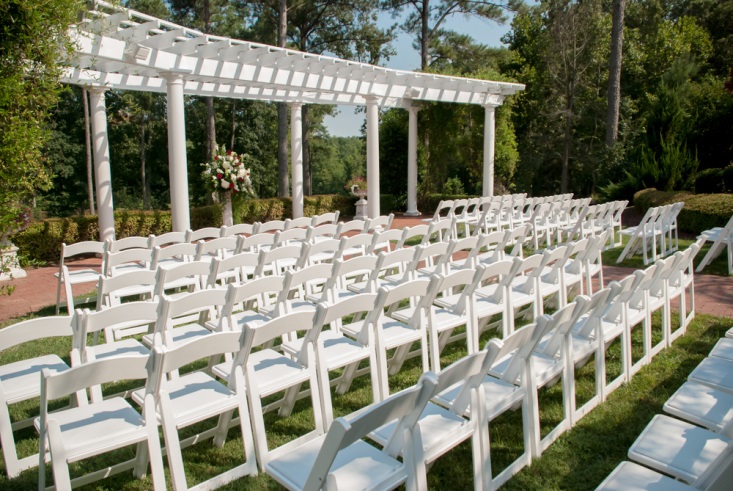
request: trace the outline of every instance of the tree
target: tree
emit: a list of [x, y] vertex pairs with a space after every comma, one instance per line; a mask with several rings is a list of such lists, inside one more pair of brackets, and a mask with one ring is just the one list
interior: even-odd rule
[[605, 142], [608, 147], [612, 146], [616, 141], [618, 134], [618, 127], [620, 107], [621, 90], [621, 75], [623, 42], [624, 16], [626, 4], [626, 0], [613, 0], [613, 21], [611, 35], [611, 47], [609, 63], [608, 102], [608, 110], [606, 124], [606, 135]]
[[[330, 0], [305, 0], [287, 7], [287, 17], [289, 46], [301, 51], [320, 54], [327, 53], [341, 57], [375, 64], [392, 53], [390, 43], [394, 36], [393, 29], [383, 30], [378, 28], [376, 14], [377, 0], [358, 0], [354, 2], [346, 3]], [[302, 110], [303, 128], [303, 156], [304, 190], [305, 194], [311, 194], [311, 162], [310, 139], [314, 129], [312, 113], [322, 116], [324, 108], [317, 109], [304, 105]], [[264, 42], [269, 42], [268, 33], [282, 32], [274, 27], [281, 21], [279, 3], [275, 4], [271, 0], [258, 3], [255, 15], [257, 19], [256, 31]]]
[[[48, 188], [51, 182], [51, 174], [43, 149], [49, 136], [45, 125], [51, 109], [58, 99], [60, 88], [59, 79], [62, 69], [61, 61], [64, 55], [72, 52], [73, 46], [69, 38], [68, 26], [75, 21], [82, 4], [75, 0], [8, 0], [0, 4], [0, 114], [0, 221], [0, 244], [11, 234], [22, 226], [28, 217], [28, 207], [37, 189]], [[11, 289], [6, 283], [0, 286], [0, 294], [8, 293]], [[0, 263], [0, 270], [7, 271], [6, 266]]]
[[383, 8], [392, 12], [394, 17], [408, 10], [407, 17], [400, 27], [415, 39], [414, 48], [419, 51], [421, 60], [420, 69], [424, 72], [430, 64], [430, 50], [441, 37], [450, 36], [451, 32], [443, 29], [444, 22], [449, 18], [456, 15], [476, 16], [483, 19], [502, 23], [507, 19], [504, 15], [505, 10], [519, 10], [522, 4], [521, 0], [510, 0], [493, 2], [468, 0], [459, 0], [453, 1], [441, 0], [391, 0], [383, 0]]

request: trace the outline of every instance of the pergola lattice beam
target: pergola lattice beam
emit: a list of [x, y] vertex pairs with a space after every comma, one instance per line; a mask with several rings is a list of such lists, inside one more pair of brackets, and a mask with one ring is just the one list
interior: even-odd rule
[[332, 57], [301, 52], [250, 42], [209, 35], [137, 12], [120, 8], [100, 1], [75, 28], [79, 48], [76, 58], [70, 61], [73, 68], [62, 81], [70, 83], [97, 83], [119, 89], [164, 91], [164, 82], [159, 74], [174, 70], [187, 70], [184, 80], [186, 94], [264, 100], [266, 95], [274, 94], [273, 100], [352, 105], [364, 105], [367, 98], [376, 97], [378, 105], [385, 107], [405, 107], [412, 100], [418, 100], [473, 104], [485, 104], [490, 94], [511, 95], [524, 88], [521, 84], [505, 83], [396, 70]]

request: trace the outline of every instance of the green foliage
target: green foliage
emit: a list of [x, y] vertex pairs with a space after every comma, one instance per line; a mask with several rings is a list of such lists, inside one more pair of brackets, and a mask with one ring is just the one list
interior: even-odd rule
[[701, 194], [705, 193], [707, 194], [724, 192], [723, 173], [723, 169], [714, 168], [712, 169], [706, 169], [698, 173], [698, 174], [695, 180], [695, 192]]
[[645, 189], [634, 196], [634, 205], [644, 214], [649, 207], [654, 207], [681, 201], [685, 203], [678, 217], [678, 226], [680, 230], [694, 234], [698, 234], [711, 228], [724, 226], [733, 214], [733, 194], [706, 194], [696, 195], [686, 192], [666, 192], [653, 189]]
[[[51, 109], [58, 99], [60, 89], [59, 78], [62, 72], [61, 58], [74, 49], [68, 35], [68, 27], [74, 20], [83, 3], [77, 0], [8, 0], [0, 3], [0, 183], [0, 243], [23, 225], [23, 215], [37, 190], [51, 187], [51, 171], [43, 149], [49, 137], [49, 133], [45, 125]], [[0, 295], [8, 293], [7, 285], [1, 285]], [[7, 272], [6, 264], [1, 264], [0, 272]]]
[[443, 188], [443, 192], [448, 195], [461, 195], [465, 194], [464, 188], [460, 178], [456, 177], [450, 177], [445, 183]]
[[724, 169], [722, 175], [724, 186], [725, 191], [729, 193], [733, 193], [733, 165], [730, 165]]

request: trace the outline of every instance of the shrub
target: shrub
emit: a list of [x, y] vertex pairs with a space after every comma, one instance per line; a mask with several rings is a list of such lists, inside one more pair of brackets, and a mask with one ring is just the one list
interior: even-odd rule
[[733, 214], [733, 194], [705, 194], [695, 195], [688, 192], [661, 192], [654, 189], [647, 189], [637, 193], [634, 198], [634, 205], [638, 207], [643, 214], [649, 207], [659, 206], [684, 200], [685, 204], [678, 217], [678, 226], [681, 231], [698, 234], [705, 230], [718, 226], [724, 226]]
[[711, 194], [724, 192], [723, 177], [723, 169], [717, 168], [711, 168], [699, 172], [695, 180], [695, 192], [699, 194]]
[[468, 195], [458, 195], [436, 194], [430, 194], [425, 196], [418, 196], [418, 209], [421, 213], [430, 215], [434, 214], [440, 201], [444, 200], [467, 199], [473, 197]]
[[733, 193], [733, 165], [729, 165], [729, 166], [723, 169], [722, 176], [725, 192], [729, 193]]

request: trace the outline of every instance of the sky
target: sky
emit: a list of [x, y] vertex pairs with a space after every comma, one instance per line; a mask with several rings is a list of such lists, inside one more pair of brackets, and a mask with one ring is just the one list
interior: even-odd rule
[[[510, 20], [502, 25], [497, 23], [459, 15], [448, 19], [445, 25], [446, 28], [470, 35], [477, 42], [492, 47], [498, 47], [503, 46], [500, 39], [510, 28]], [[363, 111], [355, 114], [355, 106], [338, 106], [338, 114], [334, 117], [327, 116], [324, 122], [331, 136], [360, 136], [360, 130], [365, 120], [365, 115]], [[391, 68], [405, 70], [417, 70], [420, 64], [419, 52], [412, 47], [413, 38], [398, 29], [398, 37], [393, 45], [397, 54], [381, 65]], [[393, 18], [387, 13], [381, 13], [378, 23], [380, 27], [385, 28], [400, 21]]]

